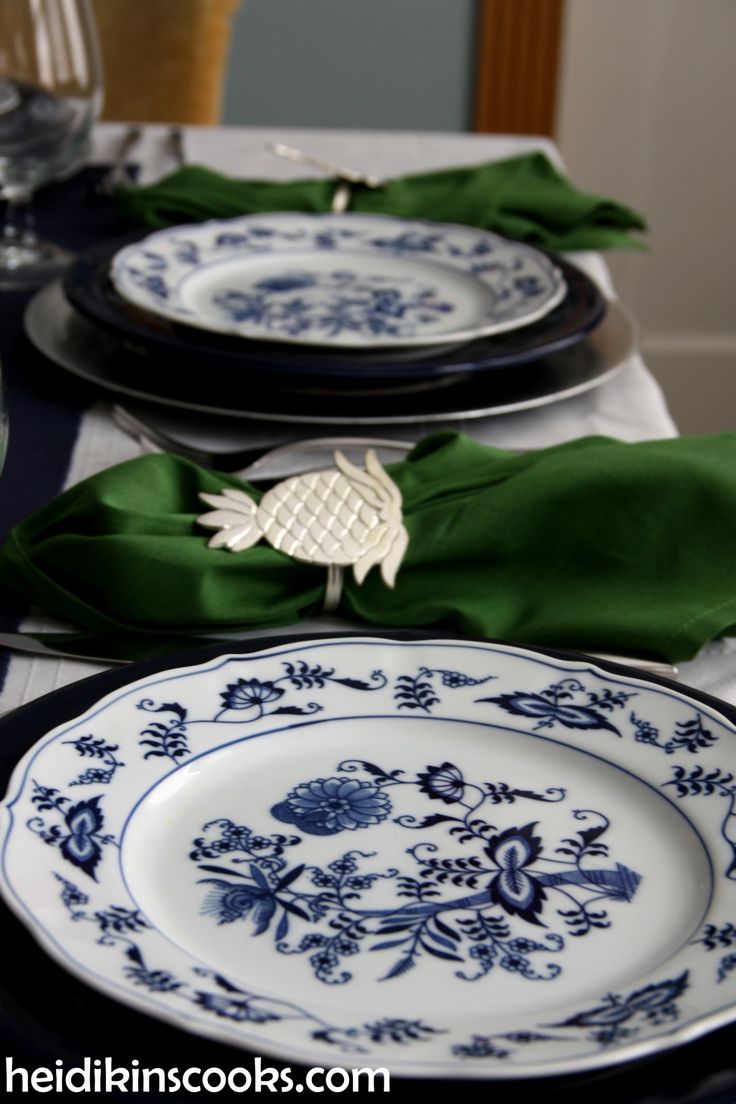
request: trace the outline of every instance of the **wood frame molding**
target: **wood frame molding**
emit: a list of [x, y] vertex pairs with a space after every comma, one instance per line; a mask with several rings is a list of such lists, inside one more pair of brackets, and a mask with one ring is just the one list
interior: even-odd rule
[[485, 132], [552, 135], [554, 130], [558, 71], [565, 0], [478, 0], [478, 24], [474, 102], [474, 131]]

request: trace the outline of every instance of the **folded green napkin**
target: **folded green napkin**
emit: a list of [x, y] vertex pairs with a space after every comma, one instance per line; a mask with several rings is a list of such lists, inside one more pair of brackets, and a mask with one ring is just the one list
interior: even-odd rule
[[[374, 567], [359, 587], [348, 568], [340, 610], [346, 616], [385, 626], [428, 628], [543, 645], [655, 655], [673, 661], [688, 659], [709, 639], [736, 630], [734, 551], [736, 547], [736, 433], [631, 444], [593, 437], [519, 456], [481, 445], [449, 431], [425, 438], [404, 461], [386, 468], [402, 493], [409, 546], [392, 591]], [[240, 629], [292, 623], [321, 611], [327, 570], [297, 562], [263, 542], [241, 553], [206, 547], [211, 534], [194, 520], [205, 510], [197, 495], [243, 485], [236, 478], [207, 471], [170, 455], [151, 455], [126, 462], [73, 487], [13, 530], [0, 553], [0, 591], [19, 593], [59, 617], [89, 631], [125, 629], [163, 633], [185, 629]]]
[[[559, 173], [543, 153], [534, 153], [474, 167], [452, 169], [392, 179], [378, 190], [356, 187], [351, 202], [350, 211], [472, 225], [555, 250], [597, 249], [640, 244], [628, 231], [647, 229], [643, 216], [616, 202], [580, 191]], [[148, 186], [120, 188], [116, 195], [124, 215], [134, 224], [157, 228], [178, 223], [277, 211], [328, 212], [335, 188], [334, 180], [302, 180], [291, 182], [251, 181], [229, 178], [196, 164], [181, 169], [157, 183]]]

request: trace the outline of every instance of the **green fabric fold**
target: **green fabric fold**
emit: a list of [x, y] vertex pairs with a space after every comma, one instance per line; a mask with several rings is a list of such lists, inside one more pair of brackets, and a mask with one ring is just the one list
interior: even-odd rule
[[[467, 168], [457, 168], [391, 179], [379, 189], [354, 188], [350, 211], [471, 225], [554, 250], [600, 249], [641, 244], [630, 232], [648, 229], [642, 216], [616, 201], [580, 191], [557, 170], [545, 155], [540, 152]], [[322, 179], [284, 182], [232, 179], [204, 167], [191, 164], [152, 185], [118, 189], [117, 198], [124, 216], [134, 225], [157, 228], [179, 223], [281, 211], [329, 212], [336, 182]]]
[[[370, 624], [435, 629], [550, 646], [653, 655], [675, 662], [690, 658], [710, 639], [736, 630], [734, 551], [736, 544], [736, 433], [629, 444], [606, 438], [587, 438], [520, 456], [480, 445], [458, 433], [437, 433], [421, 442], [406, 460], [387, 468], [402, 493], [409, 546], [393, 591], [384, 586], [375, 568], [360, 587], [347, 570], [340, 613]], [[197, 496], [241, 485], [257, 499], [259, 494], [233, 477], [207, 471], [170, 455], [153, 455], [126, 462], [82, 482], [14, 528], [0, 553], [0, 590], [12, 591], [60, 618], [89, 631], [128, 629], [163, 634], [184, 629], [241, 629], [288, 624], [319, 614], [324, 593], [326, 569], [296, 562], [264, 542], [240, 554], [206, 547], [210, 535], [195, 520], [206, 509]]]

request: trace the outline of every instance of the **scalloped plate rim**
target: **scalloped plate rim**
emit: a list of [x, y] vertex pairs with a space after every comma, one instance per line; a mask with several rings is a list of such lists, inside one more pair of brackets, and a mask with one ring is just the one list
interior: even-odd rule
[[[211, 219], [198, 223], [178, 225], [157, 230], [139, 241], [121, 248], [111, 260], [110, 278], [117, 292], [125, 299], [144, 309], [185, 326], [244, 338], [287, 345], [352, 349], [373, 349], [458, 344], [519, 328], [539, 320], [552, 311], [566, 295], [566, 283], [561, 272], [543, 252], [528, 244], [507, 239], [494, 232], [462, 224], [442, 223], [419, 218], [403, 219], [388, 215], [276, 212], [238, 216], [228, 219]], [[191, 272], [178, 277], [165, 299], [148, 291], [131, 278], [127, 265], [153, 246], [169, 246], [169, 240], [175, 237], [202, 235], [222, 227], [231, 229], [245, 223], [288, 223], [302, 220], [311, 225], [356, 225], [360, 223], [396, 226], [398, 231], [421, 227], [427, 231], [456, 233], [498, 246], [522, 259], [528, 258], [548, 281], [545, 298], [533, 307], [519, 308], [512, 318], [464, 325], [457, 329], [443, 329], [440, 333], [412, 336], [351, 335], [310, 337], [266, 332], [260, 327], [225, 319], [221, 321], [184, 305], [179, 299], [181, 287]], [[459, 264], [451, 265], [442, 261], [412, 255], [413, 264], [447, 271], [460, 270], [463, 280], [471, 279], [485, 289], [483, 278], [469, 272]], [[241, 259], [245, 265], [252, 259], [250, 254], [242, 254]], [[222, 263], [217, 260], [204, 263], [204, 268]]]

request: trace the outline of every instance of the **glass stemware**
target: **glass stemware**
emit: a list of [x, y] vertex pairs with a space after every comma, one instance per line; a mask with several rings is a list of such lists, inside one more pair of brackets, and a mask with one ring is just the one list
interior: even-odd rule
[[100, 55], [93, 15], [88, 0], [0, 0], [0, 198], [5, 200], [5, 215], [0, 242], [0, 288], [11, 289], [37, 286], [53, 278], [71, 257], [59, 247], [38, 238], [32, 211], [32, 197], [39, 186], [55, 178], [68, 174], [81, 164], [89, 143], [91, 129], [101, 107], [102, 87]]

